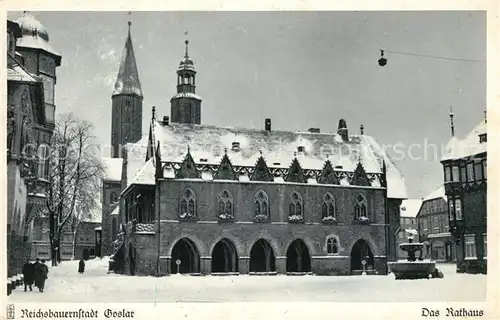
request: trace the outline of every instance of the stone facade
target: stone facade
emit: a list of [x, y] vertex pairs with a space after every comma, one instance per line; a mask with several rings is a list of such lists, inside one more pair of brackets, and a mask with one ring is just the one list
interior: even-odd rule
[[448, 205], [448, 217], [451, 234], [455, 241], [455, 246], [457, 266], [457, 272], [466, 273], [487, 273], [487, 127], [486, 119], [474, 128], [469, 135], [462, 140], [453, 137], [448, 144], [447, 150], [441, 162], [444, 170], [444, 187]]
[[[126, 252], [134, 257], [136, 274], [155, 274], [158, 252], [160, 257], [159, 275], [172, 274], [174, 248], [181, 239], [191, 241], [199, 266], [195, 266], [191, 273], [211, 274], [215, 246], [223, 239], [234, 247], [238, 267], [234, 272], [245, 273], [251, 272], [250, 266], [257, 257], [252, 256], [251, 251], [255, 243], [261, 239], [270, 245], [275, 260], [274, 267], [264, 271], [283, 273], [287, 272], [287, 257], [292, 260], [290, 246], [297, 239], [306, 246], [309, 266], [306, 271], [327, 275], [347, 275], [361, 270], [360, 260], [351, 262], [354, 244], [367, 241], [371, 257], [367, 268], [378, 274], [386, 274], [386, 246], [385, 203], [384, 190], [375, 188], [350, 188], [288, 184], [177, 181], [162, 181], [158, 186], [156, 191], [161, 223], [159, 231], [157, 221], [145, 222], [154, 226], [148, 234], [133, 232], [133, 223], [129, 221], [127, 231]], [[192, 190], [196, 196], [196, 205], [197, 219], [184, 221], [179, 218], [179, 197], [186, 188]], [[234, 218], [230, 221], [221, 221], [217, 216], [217, 197], [223, 191], [228, 191], [234, 202]], [[265, 222], [255, 222], [254, 197], [258, 191], [264, 191], [269, 198], [270, 220]], [[289, 200], [294, 191], [302, 196], [304, 221], [300, 222], [289, 222]], [[337, 222], [331, 223], [322, 221], [322, 198], [328, 191], [335, 199]], [[369, 224], [362, 224], [356, 221], [354, 213], [355, 199], [360, 193], [367, 201]], [[328, 239], [336, 239], [336, 251], [328, 253]], [[130, 274], [130, 258], [126, 258], [126, 272]]]
[[126, 149], [122, 172], [122, 189], [118, 215], [122, 224], [114, 243], [113, 266], [115, 272], [133, 275], [168, 275], [174, 273], [201, 274], [232, 273], [314, 273], [320, 275], [343, 275], [363, 273], [387, 274], [387, 260], [396, 258], [396, 232], [399, 228], [401, 200], [406, 197], [406, 188], [402, 175], [374, 138], [362, 135], [349, 135], [345, 120], [340, 120], [337, 133], [320, 133], [319, 129], [305, 133], [271, 130], [271, 119], [266, 119], [264, 130], [201, 125], [201, 99], [195, 92], [196, 73], [193, 61], [189, 58], [186, 40], [186, 53], [177, 70], [177, 92], [171, 99], [171, 117], [158, 117], [154, 108], [148, 137], [130, 145], [144, 151], [131, 157]]
[[[62, 260], [80, 259], [84, 258], [88, 259], [96, 256], [96, 233], [95, 228], [100, 226], [100, 222], [93, 222], [83, 221], [79, 224], [76, 236], [75, 250], [73, 255], [73, 245], [74, 235], [69, 224], [64, 226], [61, 236], [60, 247]], [[50, 243], [49, 236], [50, 232], [49, 219], [48, 217], [38, 217], [34, 219], [33, 242], [31, 250], [30, 259], [35, 260], [36, 258], [50, 260]]]
[[439, 188], [442, 189], [442, 194], [436, 198], [429, 197], [425, 199], [418, 214], [418, 227], [420, 240], [425, 244], [425, 255], [426, 257], [439, 262], [449, 262], [456, 261], [456, 252], [455, 243], [452, 236], [449, 231], [448, 208], [447, 202], [444, 193], [444, 188]]
[[121, 189], [121, 183], [117, 182], [103, 180], [102, 199], [102, 212], [101, 221], [102, 229], [101, 252], [101, 256], [109, 256], [112, 252], [112, 242], [116, 239], [117, 229], [119, 225], [118, 215], [112, 215], [113, 211], [117, 208]]
[[[7, 21], [7, 36], [8, 40], [7, 53], [7, 170], [7, 240], [8, 276], [20, 273], [24, 263], [30, 255], [32, 244], [33, 219], [44, 209], [46, 196], [47, 175], [49, 171], [48, 152], [49, 145], [54, 127], [54, 115], [55, 105], [52, 94], [55, 87], [56, 69], [60, 64], [61, 57], [52, 51], [48, 42], [48, 34], [44, 27], [30, 14], [25, 13], [15, 22]], [[32, 46], [34, 40], [40, 45]]]

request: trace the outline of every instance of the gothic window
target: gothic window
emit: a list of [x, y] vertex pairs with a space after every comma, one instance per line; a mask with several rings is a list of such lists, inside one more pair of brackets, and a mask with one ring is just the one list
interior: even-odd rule
[[186, 189], [181, 193], [180, 198], [180, 208], [179, 217], [184, 219], [187, 218], [191, 218], [196, 217], [196, 198], [194, 192], [190, 189]]
[[322, 209], [322, 218], [324, 219], [329, 217], [334, 218], [336, 218], [335, 204], [335, 200], [333, 196], [329, 193], [326, 193], [323, 198]]
[[302, 215], [303, 201], [301, 196], [297, 192], [293, 192], [290, 200], [289, 209], [289, 216], [297, 216], [301, 217]]
[[256, 193], [254, 200], [255, 214], [256, 217], [265, 219], [265, 220], [269, 219], [269, 202], [267, 194], [263, 191], [261, 190]]
[[328, 237], [326, 241], [326, 246], [327, 254], [332, 255], [337, 254], [339, 253], [338, 240], [336, 237], [330, 236], [332, 237]]
[[233, 200], [231, 195], [227, 190], [223, 190], [220, 194], [218, 198], [218, 218], [223, 219], [228, 219], [233, 218]]
[[362, 195], [358, 195], [356, 198], [355, 209], [355, 218], [358, 220], [362, 220], [367, 219], [367, 205], [366, 200]]

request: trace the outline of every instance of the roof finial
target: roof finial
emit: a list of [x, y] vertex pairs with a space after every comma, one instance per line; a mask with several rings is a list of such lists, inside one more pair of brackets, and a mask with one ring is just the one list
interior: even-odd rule
[[364, 133], [364, 125], [362, 124], [361, 123], [360, 130], [361, 135], [365, 134]]
[[130, 11], [129, 10], [127, 14], [128, 16], [128, 28], [130, 33], [130, 28], [132, 23], [131, 20], [131, 16], [132, 12]]
[[484, 120], [486, 124], [487, 122], [487, 112], [485, 109], [484, 114]]
[[[186, 58], [190, 57], [188, 55], [188, 48], [189, 40], [187, 39], [185, 41], [185, 47], [186, 45], [185, 52], [185, 58]], [[184, 34], [187, 38], [188, 33], [188, 31], [187, 30]]]
[[154, 105], [152, 108], [152, 120], [156, 120], [156, 109]]
[[453, 138], [454, 136], [454, 115], [452, 110], [452, 106], [450, 106], [450, 113], [449, 113], [451, 125], [451, 132]]

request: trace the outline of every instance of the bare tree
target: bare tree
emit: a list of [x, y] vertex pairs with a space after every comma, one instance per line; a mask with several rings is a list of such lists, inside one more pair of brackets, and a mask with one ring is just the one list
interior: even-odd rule
[[77, 199], [75, 211], [74, 211], [71, 225], [72, 239], [72, 259], [75, 259], [76, 247], [77, 239], [80, 223], [85, 220], [94, 218], [95, 211], [101, 209], [98, 205], [98, 200], [95, 195], [100, 193], [100, 184], [99, 177], [95, 175], [94, 179], [89, 179], [85, 182], [85, 186], [82, 186], [78, 199]]
[[92, 134], [93, 126], [91, 122], [78, 119], [73, 113], [60, 115], [55, 129], [51, 146], [51, 167], [49, 179], [47, 209], [50, 217], [50, 240], [52, 265], [56, 266], [61, 260], [61, 252], [60, 247], [63, 228], [69, 223], [74, 224], [75, 219], [80, 219], [75, 209], [77, 205], [84, 212], [89, 211], [96, 202], [96, 197], [99, 193], [99, 189], [95, 183], [101, 179], [103, 171], [103, 167], [98, 154], [98, 149], [94, 142], [95, 138]]

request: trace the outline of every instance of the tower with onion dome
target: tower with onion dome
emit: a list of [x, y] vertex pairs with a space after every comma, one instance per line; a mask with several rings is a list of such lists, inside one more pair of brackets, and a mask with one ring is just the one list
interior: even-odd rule
[[56, 70], [61, 64], [61, 55], [50, 46], [49, 39], [49, 35], [47, 29], [32, 15], [25, 11], [21, 17], [15, 22], [20, 26], [22, 37], [17, 39], [16, 49], [24, 61], [24, 66], [29, 72], [38, 76], [43, 80], [45, 107], [45, 116], [48, 127], [53, 127], [55, 120], [55, 110], [56, 106], [55, 101]]
[[143, 96], [132, 41], [130, 29], [132, 21], [128, 21], [128, 33], [122, 58], [119, 68], [114, 90], [112, 96], [112, 131], [111, 135], [112, 153], [113, 158], [121, 157], [121, 148], [127, 143], [134, 143], [140, 140], [142, 136], [142, 118]]
[[196, 73], [193, 60], [189, 57], [188, 50], [189, 41], [187, 39], [184, 44], [186, 45], [184, 58], [180, 63], [177, 72], [177, 94], [171, 98], [171, 121], [176, 123], [193, 124], [201, 124], [201, 98], [196, 93]]

